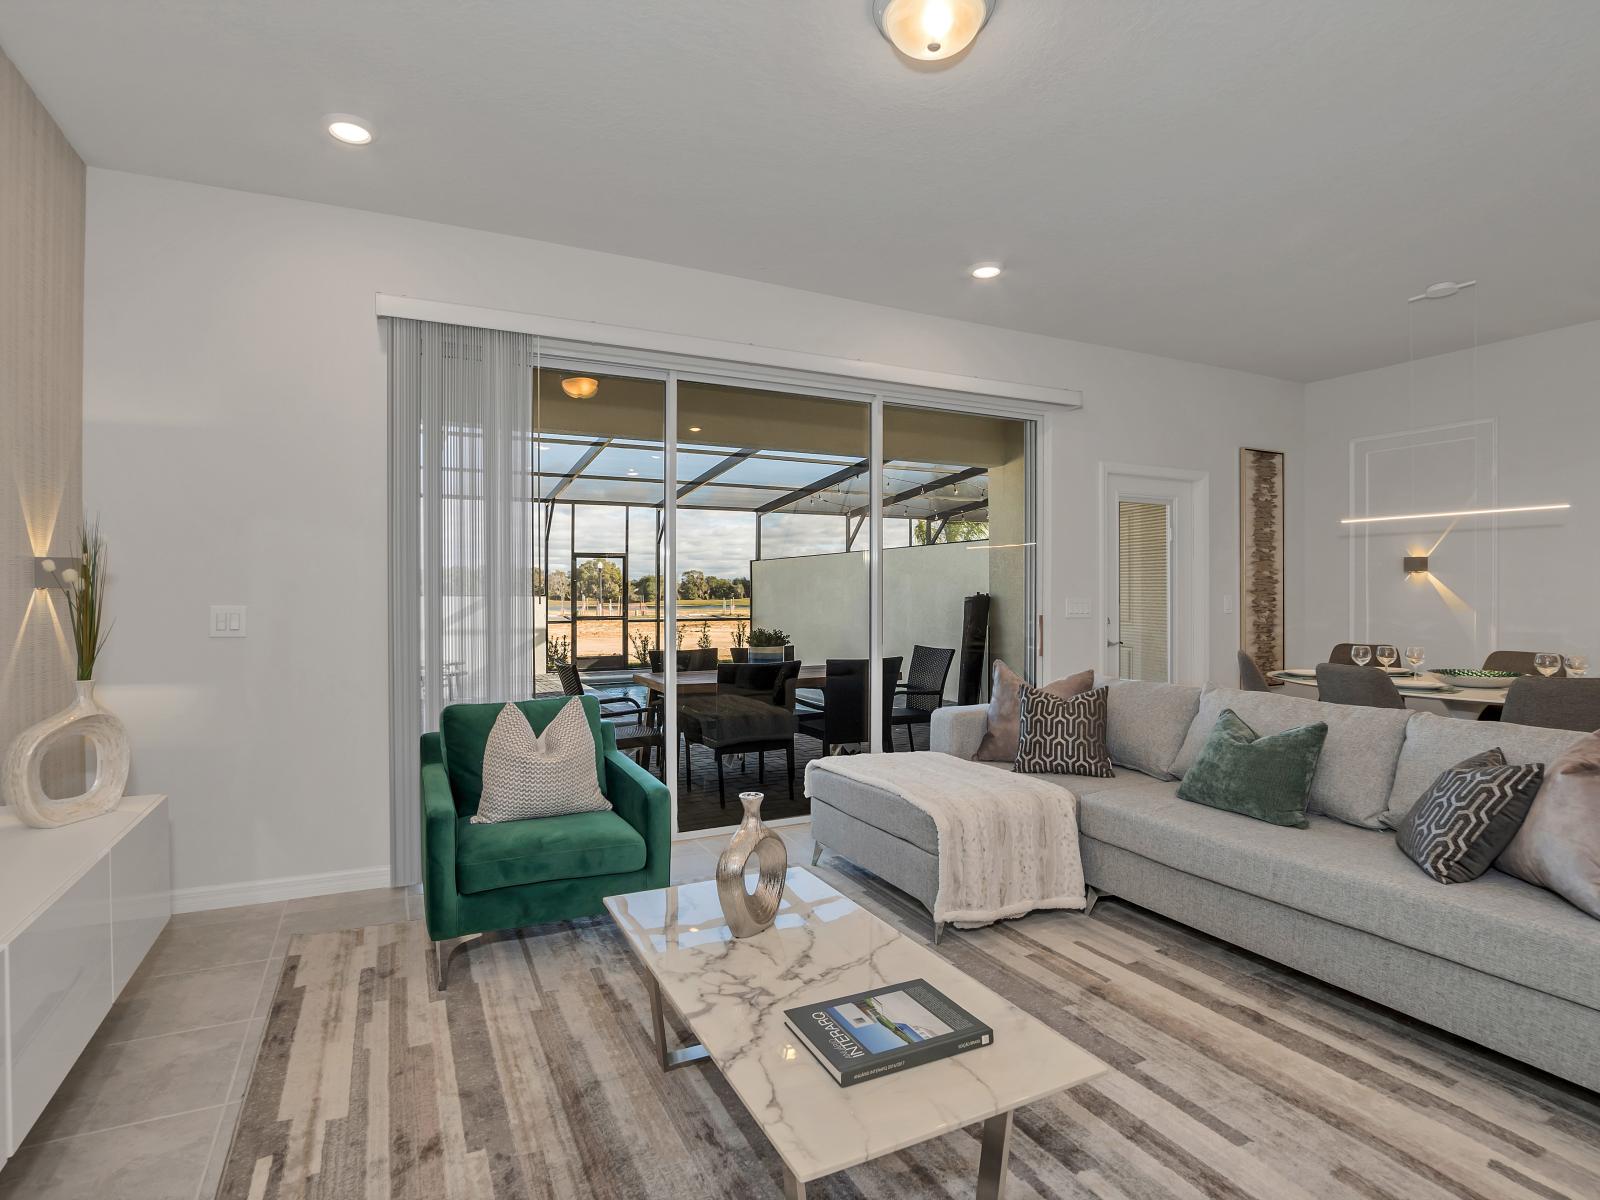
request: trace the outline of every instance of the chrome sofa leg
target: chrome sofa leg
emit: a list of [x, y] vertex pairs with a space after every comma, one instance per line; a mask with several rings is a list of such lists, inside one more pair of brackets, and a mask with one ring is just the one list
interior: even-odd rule
[[436, 991], [443, 994], [447, 989], [450, 962], [456, 952], [470, 943], [481, 939], [481, 935], [471, 934], [434, 943], [436, 958]]
[[945, 922], [934, 920], [932, 924], [932, 944], [937, 946], [941, 941], [945, 927]]
[[814, 843], [811, 858], [811, 865], [814, 866], [818, 865], [819, 861], [825, 847], [820, 843]]
[[1086, 887], [1086, 901], [1084, 909], [1082, 911], [1082, 915], [1086, 916], [1091, 915], [1100, 896], [1099, 891], [1092, 887]]

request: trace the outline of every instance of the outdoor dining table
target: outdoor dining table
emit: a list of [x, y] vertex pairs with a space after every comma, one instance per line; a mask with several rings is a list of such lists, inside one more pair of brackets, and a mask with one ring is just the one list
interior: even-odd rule
[[[1391, 673], [1391, 677], [1407, 706], [1426, 709], [1434, 704], [1441, 705], [1452, 716], [1475, 717], [1483, 708], [1506, 703], [1508, 688], [1454, 687], [1425, 672], [1419, 676]], [[1313, 699], [1317, 693], [1314, 668], [1290, 668], [1285, 670], [1268, 672], [1269, 677], [1285, 684], [1293, 694], [1309, 695]]]
[[[713, 694], [718, 691], [718, 679], [716, 670], [678, 671], [678, 689], [680, 695]], [[801, 666], [797, 679], [797, 687], [804, 689], [824, 689], [826, 675], [825, 666], [818, 664], [807, 664]], [[666, 694], [666, 672], [640, 671], [633, 674], [633, 682], [656, 693]]]

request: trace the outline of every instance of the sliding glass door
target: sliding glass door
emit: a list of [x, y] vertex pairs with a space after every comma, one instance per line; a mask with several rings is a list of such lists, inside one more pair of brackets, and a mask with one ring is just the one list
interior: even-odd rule
[[623, 747], [673, 789], [675, 829], [692, 834], [735, 824], [740, 790], [765, 792], [764, 814], [774, 821], [805, 817], [804, 764], [820, 755], [927, 747], [932, 710], [947, 703], [983, 701], [995, 658], [1031, 679], [1036, 658], [1031, 419], [962, 410], [952, 397], [919, 402], [840, 387], [840, 381], [746, 379], [734, 364], [686, 366], [496, 331], [397, 320], [391, 321], [392, 664], [416, 684], [393, 700], [397, 864], [416, 854], [399, 828], [415, 775], [415, 733], [435, 729], [445, 704], [592, 694]]

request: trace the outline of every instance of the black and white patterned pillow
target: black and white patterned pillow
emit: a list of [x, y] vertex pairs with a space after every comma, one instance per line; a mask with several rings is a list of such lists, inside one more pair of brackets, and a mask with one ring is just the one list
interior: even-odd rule
[[482, 768], [483, 788], [477, 813], [470, 819], [473, 824], [484, 824], [613, 809], [599, 788], [595, 767], [596, 747], [581, 701], [574, 697], [559, 710], [542, 734], [535, 734], [523, 712], [514, 704], [504, 704], [486, 741]]
[[1431, 877], [1442, 883], [1469, 882], [1484, 874], [1514, 838], [1529, 811], [1542, 782], [1544, 764], [1507, 764], [1499, 749], [1476, 756], [1442, 772], [1396, 827], [1397, 846]]
[[1107, 745], [1107, 687], [1103, 687], [1065, 698], [1024, 683], [1020, 687], [1019, 747], [1013, 770], [1022, 773], [1055, 773], [1107, 778], [1115, 776]]

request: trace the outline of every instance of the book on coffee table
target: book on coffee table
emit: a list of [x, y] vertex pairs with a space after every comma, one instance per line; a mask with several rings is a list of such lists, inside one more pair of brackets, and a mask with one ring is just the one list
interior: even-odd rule
[[917, 980], [879, 987], [866, 992], [785, 1010], [786, 1025], [842, 1087], [992, 1044], [994, 1032], [923, 979]]

